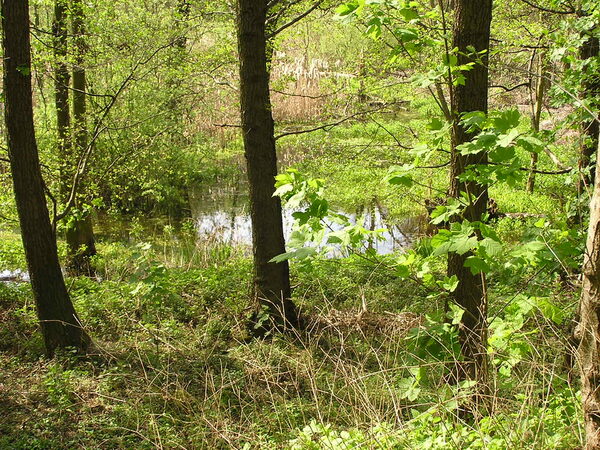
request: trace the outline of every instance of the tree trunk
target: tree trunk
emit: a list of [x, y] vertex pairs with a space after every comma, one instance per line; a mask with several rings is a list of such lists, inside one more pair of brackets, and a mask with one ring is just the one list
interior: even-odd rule
[[186, 22], [189, 20], [191, 5], [189, 0], [178, 0], [177, 8], [178, 20], [175, 25], [180, 33], [176, 40], [175, 45], [180, 51], [181, 53], [185, 52], [187, 44], [186, 26]]
[[[481, 57], [482, 63], [478, 63], [469, 71], [464, 72], [465, 84], [453, 87], [452, 108], [455, 122], [453, 127], [450, 195], [458, 199], [462, 193], [467, 193], [472, 199], [464, 214], [465, 219], [471, 221], [480, 221], [487, 208], [488, 198], [487, 187], [474, 181], [460, 182], [457, 177], [470, 165], [487, 163], [487, 155], [483, 153], [475, 155], [462, 155], [456, 150], [457, 146], [471, 140], [474, 136], [459, 124], [460, 116], [466, 112], [479, 111], [487, 113], [488, 107], [488, 58], [487, 52]], [[464, 265], [469, 254], [459, 255], [451, 252], [448, 259], [448, 274], [457, 276], [459, 281], [457, 289], [452, 294], [454, 301], [465, 310], [459, 332], [461, 341], [462, 351], [465, 362], [459, 369], [458, 378], [485, 381], [487, 370], [486, 342], [487, 338], [487, 304], [484, 291], [485, 279], [483, 274], [474, 275]], [[478, 52], [489, 49], [490, 29], [492, 14], [492, 0], [456, 0], [455, 5], [455, 17], [453, 47], [459, 48], [458, 64], [465, 64], [473, 60], [462, 53], [469, 53], [467, 46], [473, 46]]]
[[[533, 94], [533, 87], [530, 88], [531, 92], [531, 100], [532, 108], [531, 121], [533, 130], [536, 132], [540, 132], [540, 123], [542, 110], [544, 103], [544, 98], [546, 90], [548, 84], [546, 66], [546, 56], [543, 52], [539, 57], [537, 80], [535, 91], [535, 97]], [[531, 169], [527, 180], [526, 191], [529, 193], [533, 193], [535, 184], [535, 172], [537, 169], [538, 157], [538, 153], [532, 151], [531, 156]]]
[[297, 309], [290, 298], [291, 294], [288, 262], [277, 263], [269, 262], [273, 257], [285, 252], [285, 247], [281, 203], [279, 197], [273, 197], [275, 177], [277, 173], [277, 159], [269, 89], [269, 75], [267, 63], [267, 45], [265, 31], [267, 0], [238, 0], [237, 23], [239, 57], [241, 120], [250, 193], [250, 209], [252, 225], [254, 270], [254, 296], [262, 306], [266, 307], [275, 325], [279, 328], [287, 326], [297, 327], [298, 323]]
[[[87, 149], [88, 141], [86, 93], [87, 85], [84, 64], [86, 48], [83, 4], [81, 0], [72, 0], [72, 26], [75, 46], [75, 62], [73, 70], [73, 117], [76, 157], [79, 158]], [[73, 216], [67, 227], [66, 237], [68, 250], [68, 270], [76, 275], [84, 275], [91, 276], [95, 273], [90, 258], [97, 254], [96, 250], [91, 213], [82, 211], [80, 201], [82, 196], [78, 196], [77, 206], [79, 211]]]
[[1, 5], [4, 56], [4, 77], [5, 117], [9, 153], [15, 197], [29, 273], [47, 353], [50, 357], [58, 347], [73, 347], [85, 352], [91, 341], [82, 328], [68, 294], [58, 260], [56, 242], [49, 217], [34, 131], [32, 97], [28, 0], [3, 0]]
[[187, 34], [189, 30], [187, 29], [191, 8], [190, 0], [178, 0], [173, 25], [176, 35], [173, 42], [173, 50], [172, 55], [169, 59], [169, 65], [182, 70], [172, 70], [166, 81], [167, 87], [167, 91], [170, 96], [167, 103], [167, 107], [170, 114], [168, 118], [174, 122], [170, 130], [171, 138], [178, 145], [183, 145], [181, 138], [183, 133], [178, 129], [185, 112], [182, 108], [183, 89], [181, 89], [183, 81], [188, 77], [184, 68], [186, 63], [186, 50], [188, 39]]
[[66, 61], [68, 48], [67, 41], [68, 32], [66, 24], [66, 0], [56, 0], [54, 9], [53, 32], [54, 37], [55, 81], [55, 101], [57, 124], [58, 153], [60, 160], [60, 184], [59, 189], [61, 200], [66, 202], [68, 198], [74, 172], [72, 168], [75, 166], [72, 152], [70, 132], [70, 120], [69, 97], [70, 76]]
[[590, 205], [590, 218], [586, 249], [583, 266], [583, 287], [579, 310], [580, 320], [576, 332], [576, 336], [580, 342], [578, 349], [578, 358], [581, 371], [583, 408], [587, 443], [585, 449], [600, 449], [600, 179], [596, 178], [592, 199]]
[[[578, 182], [578, 194], [583, 194], [587, 188], [591, 188], [594, 184], [595, 172], [594, 164], [591, 162], [595, 153], [599, 139], [600, 125], [600, 114], [598, 114], [598, 98], [600, 95], [600, 74], [592, 72], [588, 66], [584, 71], [584, 76], [586, 76], [581, 95], [583, 99], [592, 101], [591, 110], [596, 111], [595, 116], [583, 121], [582, 126], [582, 134], [579, 163], [579, 169], [582, 173]], [[591, 61], [599, 56], [599, 38], [592, 36], [597, 25], [591, 30], [583, 34], [588, 38], [580, 47], [580, 59], [584, 61], [588, 60]]]

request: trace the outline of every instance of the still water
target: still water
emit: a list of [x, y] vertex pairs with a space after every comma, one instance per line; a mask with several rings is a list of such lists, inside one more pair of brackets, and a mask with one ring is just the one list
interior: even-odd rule
[[[192, 221], [196, 231], [199, 243], [208, 241], [225, 243], [250, 248], [252, 242], [251, 225], [248, 202], [247, 186], [242, 182], [224, 186], [214, 186], [192, 189], [189, 194]], [[352, 211], [337, 208], [333, 208], [336, 212], [346, 215], [353, 224], [359, 224], [368, 230], [385, 229], [379, 239], [365, 245], [365, 249], [369, 247], [373, 249], [379, 254], [387, 254], [405, 249], [411, 245], [422, 233], [424, 221], [422, 217], [416, 216], [394, 221], [390, 219], [386, 209], [374, 198], [373, 201]], [[148, 236], [164, 233], [165, 225], [177, 225], [158, 218], [136, 219], [112, 218], [105, 215], [98, 217], [96, 225], [97, 238], [136, 243]], [[22, 270], [6, 270], [0, 267], [0, 282], [29, 282], [28, 272]], [[292, 231], [294, 222], [292, 215], [294, 211], [284, 208], [283, 217], [285, 236], [287, 241]], [[335, 246], [329, 257], [345, 256]], [[141, 235], [133, 232], [133, 221], [143, 230]], [[335, 231], [341, 228], [340, 224], [329, 223], [325, 224]], [[172, 239], [178, 239], [175, 234]]]
[[[241, 184], [233, 186], [196, 189], [190, 192], [190, 200], [191, 214], [200, 240], [209, 239], [237, 245], [250, 245], [252, 241], [251, 228], [247, 193], [245, 187]], [[384, 207], [374, 199], [370, 204], [362, 206], [355, 211], [347, 211], [336, 209], [336, 211], [347, 216], [353, 224], [359, 224], [368, 230], [387, 229], [381, 235], [381, 239], [373, 242], [369, 245], [381, 255], [408, 248], [420, 233], [422, 224], [421, 218], [408, 218], [398, 221], [391, 221]], [[294, 211], [284, 208], [283, 218], [286, 241], [292, 232], [294, 220], [292, 216]], [[333, 230], [341, 229], [338, 224], [326, 223]]]

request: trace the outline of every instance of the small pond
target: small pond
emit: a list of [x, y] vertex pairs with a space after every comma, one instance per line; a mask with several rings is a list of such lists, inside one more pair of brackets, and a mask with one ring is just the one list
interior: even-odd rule
[[[250, 216], [248, 201], [247, 187], [241, 183], [236, 185], [223, 187], [210, 187], [194, 189], [189, 193], [191, 214], [200, 239], [209, 239], [237, 245], [250, 245], [252, 241]], [[371, 203], [362, 207], [355, 211], [335, 210], [350, 218], [352, 223], [358, 223], [368, 230], [386, 229], [379, 239], [370, 245], [380, 254], [387, 254], [407, 248], [418, 237], [421, 232], [423, 220], [419, 217], [405, 219], [398, 221], [391, 221], [386, 210], [375, 198]], [[283, 217], [285, 236], [287, 241], [292, 230], [294, 221], [292, 215], [294, 211], [284, 208]], [[331, 223], [329, 225], [333, 230], [340, 229], [339, 225]]]

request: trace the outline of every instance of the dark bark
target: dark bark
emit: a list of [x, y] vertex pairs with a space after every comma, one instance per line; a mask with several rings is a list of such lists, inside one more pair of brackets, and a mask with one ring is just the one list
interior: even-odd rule
[[[88, 144], [87, 113], [86, 92], [87, 88], [85, 67], [84, 66], [86, 49], [84, 15], [82, 0], [73, 0], [72, 5], [72, 27], [74, 39], [75, 60], [73, 70], [73, 115], [75, 154], [77, 159], [86, 152]], [[95, 274], [90, 258], [97, 254], [95, 242], [92, 219], [89, 212], [82, 212], [81, 201], [85, 196], [80, 194], [77, 198], [78, 214], [71, 218], [67, 226], [66, 236], [68, 252], [68, 270], [75, 275], [84, 275], [91, 276]], [[76, 165], [75, 160], [71, 163]]]
[[24, 248], [39, 319], [48, 355], [52, 355], [58, 347], [73, 347], [85, 352], [91, 341], [81, 326], [67, 291], [58, 260], [56, 242], [49, 216], [34, 131], [32, 98], [28, 0], [3, 0], [1, 5], [4, 56], [4, 76], [5, 118], [13, 183]]
[[[486, 52], [481, 58], [481, 63], [476, 63], [472, 70], [464, 72], [465, 84], [454, 87], [451, 101], [455, 122], [453, 128], [452, 147], [451, 182], [450, 196], [458, 198], [463, 193], [467, 193], [472, 200], [464, 213], [464, 219], [471, 221], [479, 221], [486, 212], [488, 200], [487, 187], [474, 181], [460, 182], [457, 177], [470, 165], [487, 163], [487, 155], [483, 153], [475, 155], [462, 155], [455, 149], [458, 145], [470, 141], [474, 136], [459, 124], [460, 115], [468, 112], [479, 111], [487, 113], [488, 107], [488, 57]], [[463, 356], [465, 361], [459, 369], [458, 379], [484, 380], [487, 372], [486, 342], [487, 338], [487, 305], [484, 288], [485, 279], [483, 274], [474, 275], [464, 265], [469, 254], [459, 255], [451, 252], [448, 259], [448, 274], [457, 276], [459, 281], [457, 289], [452, 294], [453, 300], [465, 310], [460, 327], [460, 336]], [[492, 0], [457, 0], [454, 5], [455, 9], [455, 18], [453, 47], [459, 48], [458, 64], [464, 64], [473, 61], [473, 57], [466, 55], [468, 46], [474, 47], [478, 52], [489, 49], [490, 29], [492, 14]]]
[[[600, 73], [593, 73], [589, 68], [584, 71], [585, 80], [583, 84], [581, 96], [585, 100], [592, 101], [591, 111], [596, 111], [595, 117], [585, 120], [582, 124], [582, 143], [580, 149], [579, 168], [582, 172], [578, 184], [578, 193], [582, 194], [588, 189], [594, 186], [595, 168], [592, 162], [598, 143], [600, 128], [600, 114], [598, 114], [598, 105], [600, 93]], [[588, 38], [582, 45], [580, 49], [580, 59], [584, 61], [599, 57], [599, 39], [593, 36], [593, 29], [583, 35]]]
[[175, 42], [175, 46], [182, 52], [184, 52], [186, 48], [187, 44], [187, 37], [185, 29], [185, 26], [180, 26], [189, 20], [191, 5], [189, 0], [178, 0], [177, 9], [178, 16], [178, 21], [175, 27], [179, 29], [180, 33]]
[[254, 268], [254, 295], [260, 304], [268, 309], [271, 317], [277, 327], [291, 326], [295, 328], [298, 324], [298, 316], [296, 308], [290, 298], [291, 292], [289, 277], [289, 267], [287, 262], [276, 263], [268, 262], [274, 257], [285, 252], [285, 247], [281, 203], [279, 197], [274, 197], [274, 178], [277, 173], [277, 159], [274, 135], [274, 123], [272, 115], [269, 88], [269, 75], [267, 61], [267, 41], [265, 33], [267, 6], [267, 0], [238, 0], [237, 23], [240, 76], [240, 96], [242, 129], [250, 192], [250, 209], [252, 224]]
[[56, 0], [54, 10], [53, 33], [54, 37], [55, 81], [55, 100], [57, 124], [57, 136], [58, 142], [57, 148], [60, 161], [60, 186], [59, 188], [61, 200], [66, 203], [69, 195], [73, 174], [74, 163], [71, 144], [70, 129], [69, 91], [70, 81], [70, 77], [67, 62], [68, 42], [67, 44], [68, 33], [66, 21], [67, 15], [66, 0]]
[[[191, 8], [190, 0], [178, 0], [174, 21], [174, 28], [176, 32], [176, 36], [173, 42], [173, 50], [169, 62], [170, 66], [179, 69], [183, 67], [186, 63], [186, 49], [188, 40], [187, 33], [187, 23], [189, 19]], [[181, 140], [182, 134], [178, 127], [185, 112], [182, 108], [183, 104], [182, 99], [183, 95], [182, 85], [186, 78], [185, 70], [173, 70], [167, 80], [167, 91], [170, 97], [167, 103], [167, 107], [170, 114], [169, 118], [174, 122], [171, 128], [171, 139], [176, 142]]]
[[600, 179], [595, 179], [595, 186], [590, 205], [590, 218], [586, 249], [583, 266], [583, 284], [582, 295], [579, 309], [580, 319], [576, 331], [576, 337], [579, 341], [578, 354], [578, 359], [581, 371], [581, 388], [586, 436], [586, 449], [600, 449]]

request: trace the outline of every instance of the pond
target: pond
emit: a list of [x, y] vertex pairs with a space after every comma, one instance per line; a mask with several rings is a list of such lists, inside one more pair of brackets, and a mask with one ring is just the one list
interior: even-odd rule
[[[189, 194], [192, 219], [196, 228], [199, 239], [203, 240], [208, 239], [228, 243], [234, 245], [250, 246], [252, 242], [251, 226], [247, 188], [242, 182], [224, 187], [216, 186], [192, 189]], [[370, 203], [354, 211], [349, 211], [337, 208], [336, 211], [347, 216], [353, 224], [359, 224], [368, 230], [387, 229], [381, 235], [380, 239], [369, 244], [381, 255], [408, 248], [421, 233], [424, 220], [420, 217], [411, 217], [398, 221], [391, 220], [387, 211], [376, 198]], [[287, 241], [293, 229], [294, 219], [292, 215], [294, 211], [284, 208], [283, 215], [285, 237]], [[339, 224], [327, 223], [334, 230], [341, 229]]]
[[27, 272], [20, 269], [14, 270], [0, 270], [0, 282], [8, 283], [15, 282], [29, 282], [29, 275]]
[[[245, 248], [249, 254], [251, 250], [252, 238], [247, 185], [241, 182], [193, 188], [189, 192], [191, 218], [199, 243], [217, 242]], [[375, 197], [371, 202], [352, 211], [342, 208], [334, 208], [336, 212], [346, 215], [353, 224], [359, 224], [368, 230], [385, 229], [380, 238], [364, 246], [372, 248], [379, 254], [388, 254], [408, 248], [418, 237], [422, 236], [426, 222], [422, 216], [408, 217], [398, 220], [391, 219], [386, 208]], [[99, 213], [96, 222], [96, 235], [99, 240], [106, 239], [127, 242], [134, 244], [146, 240], [151, 236], [164, 235], [167, 226], [177, 229], [181, 222], [174, 222], [169, 219], [156, 217], [136, 218], [111, 216]], [[29, 281], [28, 273], [24, 270], [5, 270], [0, 267], [0, 283]], [[289, 239], [294, 223], [293, 210], [284, 208], [283, 215], [285, 238]], [[332, 257], [345, 256], [335, 247], [327, 256]], [[333, 231], [341, 228], [340, 224], [328, 223]], [[171, 239], [178, 238], [176, 233]]]

